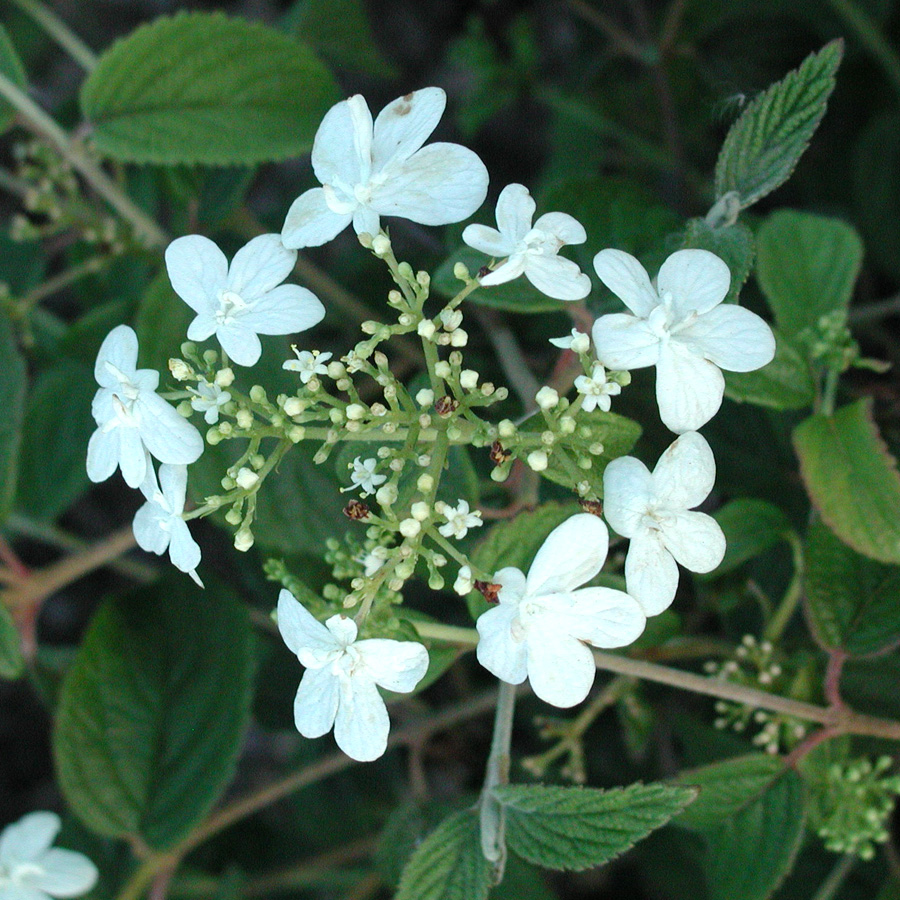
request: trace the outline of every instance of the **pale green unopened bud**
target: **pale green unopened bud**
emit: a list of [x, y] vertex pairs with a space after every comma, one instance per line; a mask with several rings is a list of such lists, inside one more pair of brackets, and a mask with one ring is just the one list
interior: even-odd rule
[[510, 419], [503, 419], [498, 425], [498, 434], [500, 438], [507, 439], [514, 437], [517, 431], [515, 424]]
[[252, 532], [248, 529], [240, 529], [235, 535], [234, 542], [234, 546], [238, 551], [245, 552], [249, 550], [254, 545], [254, 538]]
[[254, 419], [253, 415], [249, 410], [241, 409], [236, 413], [236, 422], [239, 428], [245, 430], [249, 429], [253, 425]]
[[545, 452], [541, 450], [536, 450], [528, 454], [526, 461], [529, 466], [533, 471], [538, 472], [546, 470], [548, 463], [548, 458]]
[[407, 538], [412, 538], [418, 535], [421, 530], [421, 523], [413, 518], [408, 518], [401, 521], [399, 525], [399, 530], [400, 534]]
[[465, 369], [460, 372], [460, 384], [463, 389], [468, 390], [473, 390], [477, 388], [479, 375], [477, 371], [469, 369]]
[[235, 480], [236, 480], [237, 485], [246, 490], [250, 489], [255, 486], [259, 480], [259, 476], [249, 468], [242, 467], [239, 471]]
[[413, 518], [420, 522], [426, 521], [430, 516], [430, 509], [427, 503], [419, 501], [411, 505], [412, 506], [410, 511]]
[[424, 493], [430, 493], [434, 486], [434, 477], [427, 473], [423, 473], [418, 478], [416, 483], [418, 490]]
[[435, 374], [437, 377], [445, 379], [450, 377], [452, 370], [450, 364], [446, 361], [439, 361], [435, 366]]
[[362, 420], [366, 415], [367, 409], [361, 404], [353, 403], [346, 406], [345, 413], [348, 420]]
[[460, 261], [457, 261], [454, 266], [453, 273], [455, 278], [462, 281], [468, 281], [470, 277], [469, 271], [465, 264]]
[[430, 389], [420, 389], [415, 396], [416, 402], [423, 407], [430, 407], [434, 402], [434, 392]]
[[229, 366], [220, 370], [216, 373], [214, 381], [217, 386], [224, 388], [228, 387], [234, 382], [235, 376], [233, 371]]
[[559, 395], [556, 390], [548, 386], [543, 386], [537, 393], [535, 399], [539, 407], [544, 410], [549, 410], [555, 408], [559, 402]]

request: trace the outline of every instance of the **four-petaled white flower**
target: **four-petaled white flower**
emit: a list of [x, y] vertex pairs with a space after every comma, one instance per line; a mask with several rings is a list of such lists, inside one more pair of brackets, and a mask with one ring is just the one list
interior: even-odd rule
[[585, 333], [573, 328], [570, 335], [558, 338], [549, 339], [550, 344], [561, 349], [570, 349], [577, 354], [586, 353], [590, 348], [590, 337]]
[[120, 467], [127, 485], [138, 488], [147, 476], [148, 452], [162, 463], [187, 464], [197, 461], [203, 450], [203, 440], [198, 430], [155, 392], [159, 382], [159, 373], [149, 369], [137, 369], [138, 340], [134, 330], [122, 324], [113, 329], [102, 343], [95, 365], [95, 377], [100, 387], [92, 401], [92, 412], [98, 428], [90, 438], [87, 454], [87, 474], [92, 481], [99, 482], [108, 478]]
[[446, 518], [446, 523], [438, 528], [439, 533], [445, 537], [464, 538], [468, 532], [468, 529], [481, 526], [483, 523], [480, 511], [471, 511], [467, 501], [460, 499], [455, 507], [444, 504], [441, 510], [442, 515]]
[[389, 731], [389, 716], [377, 686], [400, 693], [411, 692], [425, 674], [428, 667], [428, 654], [423, 644], [385, 639], [357, 640], [358, 629], [353, 619], [335, 614], [322, 625], [287, 590], [282, 589], [278, 603], [278, 625], [284, 641], [306, 669], [297, 692], [294, 709], [296, 728], [307, 738], [321, 737], [333, 727], [337, 744], [350, 757], [359, 761], [372, 761], [385, 753]]
[[316, 177], [324, 187], [311, 189], [300, 196], [289, 209], [282, 232], [283, 242], [290, 248], [316, 247], [329, 241], [351, 223], [357, 233], [379, 234], [381, 216], [397, 216], [426, 225], [449, 224], [467, 218], [485, 201], [489, 174], [475, 152], [453, 143], [423, 145], [437, 125], [447, 103], [443, 89], [432, 87], [409, 93], [386, 106], [374, 121], [364, 98], [357, 94], [329, 109], [314, 138], [311, 161]]
[[352, 485], [348, 488], [341, 489], [343, 491], [361, 488], [364, 496], [375, 492], [377, 487], [387, 480], [387, 476], [375, 472], [377, 461], [374, 457], [363, 460], [357, 456], [349, 466]]
[[187, 330], [189, 340], [202, 341], [215, 334], [225, 353], [238, 365], [253, 366], [263, 352], [258, 335], [284, 335], [306, 330], [322, 320], [325, 308], [310, 291], [297, 285], [282, 284], [294, 267], [297, 253], [283, 246], [278, 235], [266, 234], [253, 239], [236, 253], [230, 265], [225, 255], [214, 242], [203, 236], [191, 235], [178, 238], [169, 245], [165, 252], [166, 265], [173, 289], [197, 314]]
[[527, 577], [518, 568], [503, 568], [491, 580], [500, 585], [498, 605], [482, 614], [476, 623], [480, 638], [477, 648], [478, 661], [501, 680], [517, 685], [528, 678], [536, 695], [556, 707], [570, 707], [585, 699], [594, 681], [595, 664], [587, 643], [599, 648], [621, 647], [632, 643], [643, 631], [646, 617], [637, 601], [624, 592], [604, 587], [581, 587], [599, 573], [605, 561], [608, 547], [608, 530], [601, 520], [589, 514], [574, 514], [550, 533], [533, 561]]
[[26, 815], [17, 822], [6, 827], [0, 835], [0, 900], [49, 900], [53, 898], [72, 898], [81, 896], [93, 888], [98, 878], [97, 868], [84, 854], [52, 846], [61, 826], [60, 817], [51, 812], [35, 812]]
[[194, 395], [190, 401], [192, 409], [198, 412], [203, 412], [205, 422], [210, 425], [216, 424], [219, 419], [220, 408], [231, 399], [231, 394], [212, 382], [200, 381], [196, 388], [188, 388], [189, 392]]
[[604, 411], [609, 411], [611, 404], [611, 396], [620, 394], [621, 386], [615, 382], [608, 381], [604, 367], [601, 363], [595, 362], [590, 376], [586, 375], [579, 376], [574, 383], [577, 392], [584, 396], [582, 408], [589, 412], [598, 407]]
[[332, 354], [328, 352], [311, 351], [298, 351], [295, 344], [291, 348], [297, 358], [283, 362], [282, 369], [299, 373], [302, 384], [306, 384], [316, 375], [326, 375], [328, 370], [325, 364], [332, 358]]
[[619, 250], [605, 249], [594, 257], [594, 266], [602, 282], [619, 297], [635, 315], [615, 314], [601, 316], [593, 325], [593, 339], [598, 359], [609, 368], [623, 371], [656, 365], [656, 395], [663, 423], [676, 434], [698, 429], [719, 410], [724, 392], [724, 380], [720, 368], [741, 373], [758, 369], [772, 360], [776, 345], [771, 329], [759, 316], [735, 304], [723, 304], [730, 285], [730, 269], [717, 255], [698, 249], [680, 250], [669, 256], [660, 268], [655, 289], [644, 267], [632, 256]]
[[137, 512], [133, 522], [135, 540], [142, 549], [161, 555], [168, 550], [171, 561], [175, 567], [189, 575], [202, 588], [202, 583], [195, 570], [201, 559], [201, 550], [191, 535], [187, 524], [183, 518], [187, 480], [187, 466], [160, 465], [158, 484], [152, 466], [148, 467], [148, 477], [140, 487], [147, 501]]
[[466, 226], [462, 236], [466, 244], [495, 258], [506, 258], [502, 264], [480, 280], [482, 285], [495, 285], [510, 281], [523, 273], [535, 288], [550, 297], [562, 300], [579, 300], [591, 291], [591, 281], [574, 262], [557, 255], [562, 246], [586, 242], [586, 232], [582, 225], [570, 215], [558, 212], [544, 214], [531, 226], [536, 205], [527, 188], [519, 184], [509, 184], [500, 194], [495, 211], [499, 230], [478, 224]]
[[719, 524], [708, 515], [690, 510], [703, 502], [711, 491], [715, 480], [715, 463], [711, 449], [705, 439], [697, 432], [687, 432], [679, 437], [662, 455], [652, 473], [635, 457], [622, 457], [610, 463], [604, 473], [604, 513], [611, 527], [619, 534], [631, 539], [624, 567], [627, 589], [641, 605], [648, 616], [660, 613], [670, 605], [675, 595], [678, 582], [677, 562], [693, 572], [703, 573], [711, 571], [722, 561], [726, 547], [725, 538]]

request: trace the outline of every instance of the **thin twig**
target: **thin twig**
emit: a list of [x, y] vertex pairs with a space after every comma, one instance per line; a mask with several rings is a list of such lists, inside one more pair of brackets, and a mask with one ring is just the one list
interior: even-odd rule
[[96, 55], [55, 13], [39, 0], [12, 0], [15, 4], [27, 14], [32, 17], [37, 24], [77, 62], [87, 71], [91, 71], [96, 67], [98, 60]]

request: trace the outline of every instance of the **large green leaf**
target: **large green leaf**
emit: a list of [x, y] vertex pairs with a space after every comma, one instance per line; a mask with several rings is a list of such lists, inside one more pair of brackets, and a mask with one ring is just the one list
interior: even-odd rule
[[7, 316], [0, 311], [0, 409], [4, 410], [0, 424], [0, 523], [8, 515], [14, 501], [19, 463], [19, 456], [27, 380], [24, 360], [19, 352], [13, 327]]
[[812, 406], [815, 398], [815, 384], [807, 357], [806, 349], [791, 341], [776, 327], [774, 331], [776, 339], [775, 357], [770, 363], [758, 370], [744, 373], [724, 372], [726, 384], [725, 395], [737, 402], [745, 402], [778, 410], [798, 409]]
[[782, 330], [789, 337], [807, 329], [815, 329], [822, 315], [847, 309], [862, 262], [863, 247], [861, 239], [852, 227], [840, 220], [791, 210], [780, 210], [768, 217], [757, 234], [758, 258], [756, 276]]
[[[27, 80], [24, 68], [5, 28], [0, 23], [0, 73], [18, 87], [23, 89], [27, 88]], [[5, 132], [12, 124], [16, 116], [16, 109], [4, 99], [0, 99], [0, 133]]]
[[21, 650], [21, 638], [13, 620], [5, 606], [0, 603], [0, 679], [16, 679], [22, 674], [24, 667], [24, 661]]
[[780, 508], [766, 501], [753, 498], [738, 498], [727, 503], [713, 514], [726, 536], [726, 550], [724, 558], [717, 568], [706, 577], [714, 578], [732, 571], [747, 561], [759, 555], [787, 536], [792, 530], [789, 520]]
[[824, 521], [840, 539], [858, 552], [886, 563], [900, 564], [900, 480], [895, 459], [889, 454], [873, 419], [870, 400], [860, 400], [841, 408], [832, 415], [817, 414], [804, 421], [794, 431], [793, 440], [800, 462], [801, 475], [811, 499]]
[[880, 652], [900, 643], [900, 566], [884, 565], [859, 554], [841, 542], [822, 522], [818, 521], [811, 526], [807, 535], [805, 557], [805, 588], [806, 608], [814, 633], [821, 644], [828, 650], [842, 650], [851, 655], [866, 655]]
[[694, 800], [698, 792], [688, 787], [657, 784], [637, 785], [612, 790], [538, 785], [508, 785], [494, 789], [494, 794], [502, 805], [506, 815], [507, 841], [514, 852], [528, 861], [546, 868], [576, 870], [604, 864], [632, 847], [636, 842], [662, 826]]
[[309, 49], [287, 35], [262, 25], [216, 13], [195, 13], [160, 18], [136, 30], [106, 52], [81, 89], [82, 112], [92, 126], [92, 136], [100, 150], [120, 160], [163, 163], [247, 164], [293, 157], [309, 149], [322, 116], [340, 96], [331, 75]]
[[60, 783], [69, 805], [90, 828], [109, 837], [138, 836], [153, 848], [164, 849], [183, 837], [209, 810], [231, 778], [248, 720], [252, 682], [252, 636], [245, 608], [225, 589], [214, 584], [201, 593], [188, 579], [181, 577], [102, 603], [64, 683], [60, 697], [54, 749]]
[[790, 175], [807, 146], [825, 111], [828, 99], [835, 85], [835, 74], [843, 54], [843, 41], [839, 39], [828, 43], [822, 50], [807, 57], [802, 64], [751, 102], [732, 126], [725, 140], [716, 165], [715, 186], [717, 199], [732, 191], [739, 195], [741, 208], [746, 208], [780, 186]]

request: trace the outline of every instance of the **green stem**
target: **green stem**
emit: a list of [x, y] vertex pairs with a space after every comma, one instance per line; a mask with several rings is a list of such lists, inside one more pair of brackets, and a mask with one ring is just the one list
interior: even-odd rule
[[847, 854], [840, 858], [814, 896], [812, 900], [834, 900], [843, 884], [858, 860], [853, 854]]
[[77, 62], [89, 73], [96, 67], [98, 59], [95, 53], [51, 10], [39, 0], [12, 0], [15, 4], [27, 14], [57, 43]]
[[83, 278], [96, 273], [111, 262], [112, 256], [96, 256], [49, 279], [31, 291], [19, 300], [19, 305], [22, 311], [26, 313], [43, 300]]
[[125, 884], [117, 896], [117, 900], [140, 900], [146, 893], [159, 871], [172, 862], [168, 857], [160, 857], [152, 856], [142, 862]]
[[765, 629], [764, 638], [774, 644], [778, 641], [794, 614], [803, 596], [804, 574], [804, 564], [803, 547], [799, 537], [792, 531], [786, 537], [792, 549], [793, 565], [794, 570], [792, 579], [780, 604]]
[[851, 0], [829, 0], [831, 7], [855, 35], [858, 40], [879, 64], [892, 87], [900, 96], [900, 58], [870, 16]]
[[825, 380], [817, 411], [825, 415], [831, 416], [834, 413], [835, 403], [840, 373], [838, 369], [834, 367], [829, 367], [826, 372], [825, 376]]
[[505, 813], [503, 807], [492, 793], [495, 787], [508, 783], [510, 763], [510, 753], [516, 694], [516, 686], [500, 681], [490, 754], [479, 804], [481, 848], [484, 856], [494, 866], [494, 883], [499, 883], [502, 877], [506, 859], [505, 830]]

